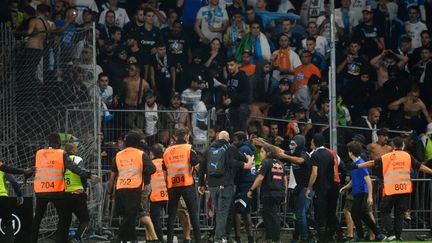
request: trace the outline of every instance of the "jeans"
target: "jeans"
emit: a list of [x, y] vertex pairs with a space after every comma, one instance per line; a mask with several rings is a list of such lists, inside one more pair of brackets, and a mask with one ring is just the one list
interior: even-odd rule
[[[79, 222], [78, 230], [77, 231], [76, 235], [77, 235], [76, 239], [82, 239], [83, 236], [89, 224], [90, 219], [89, 218], [89, 211], [87, 207], [87, 194], [85, 193], [74, 194], [72, 193], [66, 193], [66, 195], [70, 217], [69, 219], [72, 219], [72, 212], [78, 218]], [[70, 220], [68, 223], [69, 227], [70, 225]]]
[[214, 211], [215, 209], [216, 217], [215, 233], [214, 240], [217, 241], [221, 241], [224, 236], [225, 238], [226, 232], [226, 226], [228, 217], [230, 212], [230, 208], [235, 191], [235, 185], [228, 185], [221, 187], [211, 187], [209, 188], [212, 200]]
[[[408, 209], [410, 197], [410, 194], [395, 194], [397, 195], [385, 196], [383, 197], [381, 205], [382, 221], [384, 227], [388, 236], [394, 235], [398, 238], [400, 238], [403, 226], [404, 212]], [[394, 207], [394, 222], [392, 225], [391, 218], [391, 212]]]
[[174, 225], [177, 213], [179, 200], [181, 196], [182, 196], [186, 204], [190, 218], [194, 234], [195, 242], [200, 242], [201, 237], [198, 210], [198, 204], [197, 193], [194, 185], [189, 186], [170, 188], [168, 190], [169, 199], [168, 204], [168, 218], [167, 233], [168, 237], [167, 242], [172, 243], [173, 241], [174, 229]]
[[[309, 209], [311, 204], [311, 200], [307, 198], [305, 194], [307, 189], [306, 187], [302, 187], [300, 191], [299, 189], [298, 195], [295, 195], [295, 211], [297, 219], [296, 224], [296, 230], [300, 235], [300, 239], [303, 240], [308, 240], [308, 227], [307, 216], [307, 212]], [[313, 189], [311, 192], [311, 196], [313, 199], [314, 195]]]
[[55, 243], [67, 243], [69, 225], [71, 220], [70, 218], [71, 216], [68, 212], [68, 206], [67, 202], [65, 198], [42, 198], [36, 197], [36, 206], [34, 220], [32, 225], [31, 242], [34, 243], [38, 242], [38, 237], [40, 225], [46, 210], [49, 202], [53, 203], [59, 218], [55, 235]]
[[132, 241], [136, 240], [136, 219], [140, 208], [141, 196], [141, 189], [121, 189], [116, 191], [116, 201], [117, 205], [116, 206], [120, 216], [122, 216], [121, 226], [119, 226], [118, 237], [118, 241]]
[[150, 216], [153, 223], [156, 234], [158, 238], [162, 243], [163, 240], [163, 232], [161, 224], [161, 220], [160, 215], [161, 217], [161, 211], [166, 209], [167, 201], [160, 201], [158, 202], [151, 202], [150, 205]]
[[263, 199], [262, 197], [262, 216], [264, 221], [266, 234], [266, 240], [271, 240], [277, 243], [280, 239], [280, 219], [278, 215], [277, 216], [279, 209], [280, 205], [283, 200], [283, 198], [268, 197], [264, 197]]
[[351, 213], [353, 222], [354, 222], [358, 239], [363, 239], [364, 237], [364, 233], [363, 228], [362, 221], [371, 229], [376, 236], [379, 234], [378, 229], [375, 223], [369, 214], [369, 208], [368, 210], [367, 200], [368, 194], [366, 193], [360, 193], [355, 195], [354, 194], [354, 198], [353, 203], [351, 209]]

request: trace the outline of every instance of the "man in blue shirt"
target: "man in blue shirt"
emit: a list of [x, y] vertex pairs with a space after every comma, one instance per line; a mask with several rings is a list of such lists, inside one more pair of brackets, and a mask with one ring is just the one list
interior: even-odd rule
[[[376, 224], [370, 215], [369, 212], [373, 204], [372, 183], [367, 169], [363, 168], [364, 169], [353, 169], [351, 172], [351, 177], [352, 179], [347, 185], [340, 189], [341, 193], [351, 187], [354, 198], [351, 209], [351, 213], [355, 226], [356, 230], [357, 240], [360, 241], [364, 239], [364, 233], [362, 223], [362, 221], [369, 227], [376, 236], [375, 240], [380, 241], [384, 238], [384, 235], [380, 234]], [[360, 143], [356, 141], [353, 141], [347, 144], [348, 154], [352, 160], [354, 164], [361, 164], [365, 162], [360, 156], [362, 152], [362, 147]]]

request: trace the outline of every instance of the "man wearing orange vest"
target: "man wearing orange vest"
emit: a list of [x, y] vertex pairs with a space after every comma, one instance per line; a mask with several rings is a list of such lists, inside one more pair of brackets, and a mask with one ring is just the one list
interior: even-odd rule
[[163, 234], [160, 219], [161, 210], [166, 208], [168, 199], [168, 194], [166, 184], [166, 171], [164, 171], [162, 167], [163, 161], [163, 146], [160, 144], [154, 144], [150, 149], [150, 156], [152, 161], [156, 168], [156, 172], [151, 176], [151, 180], [150, 209], [150, 214], [158, 239], [163, 240]]
[[61, 144], [60, 136], [54, 133], [49, 135], [48, 140], [49, 144], [48, 148], [41, 149], [36, 152], [35, 161], [36, 159], [35, 165], [36, 167], [34, 181], [34, 189], [36, 197], [36, 205], [35, 214], [32, 226], [31, 242], [36, 243], [38, 240], [39, 228], [49, 202], [53, 203], [56, 209], [59, 219], [57, 226], [56, 237], [56, 243], [67, 243], [67, 238], [71, 215], [68, 210], [66, 197], [65, 194], [65, 182], [64, 178], [65, 170], [67, 169], [78, 175], [82, 178], [91, 179], [95, 182], [99, 182], [100, 178], [82, 169], [71, 161], [68, 155], [60, 148]]
[[[383, 181], [381, 210], [383, 223], [387, 236], [383, 241], [400, 241], [403, 225], [404, 213], [408, 208], [410, 197], [412, 191], [411, 170], [413, 168], [417, 169], [424, 173], [432, 174], [432, 170], [415, 159], [408, 153], [404, 151], [405, 145], [403, 139], [399, 137], [394, 138], [392, 143], [393, 151], [384, 155], [377, 159], [366, 162], [362, 164], [355, 165], [355, 168], [364, 168], [373, 167], [378, 170], [382, 170]], [[394, 223], [391, 222], [391, 214], [393, 208], [394, 210]]]
[[125, 148], [116, 154], [115, 161], [112, 166], [107, 195], [111, 195], [113, 191], [115, 181], [116, 195], [115, 193], [117, 208], [122, 219], [116, 242], [136, 241], [136, 233], [135, 228], [136, 224], [136, 220], [141, 208], [141, 196], [144, 183], [143, 177], [149, 176], [155, 172], [156, 170], [148, 155], [141, 150], [141, 135], [135, 132], [129, 132], [125, 138]]
[[165, 150], [163, 157], [163, 168], [167, 173], [167, 185], [169, 198], [168, 205], [168, 220], [167, 231], [168, 236], [167, 243], [173, 243], [174, 225], [180, 197], [182, 196], [186, 204], [193, 229], [195, 242], [200, 242], [201, 237], [200, 233], [198, 211], [198, 204], [197, 193], [194, 184], [193, 169], [199, 162], [196, 152], [193, 150], [191, 145], [189, 144], [190, 132], [188, 128], [176, 128], [174, 136], [176, 140], [176, 144], [169, 147]]

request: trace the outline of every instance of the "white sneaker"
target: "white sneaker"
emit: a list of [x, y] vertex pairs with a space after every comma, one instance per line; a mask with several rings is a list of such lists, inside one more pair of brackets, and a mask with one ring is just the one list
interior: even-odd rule
[[394, 235], [390, 236], [386, 236], [383, 240], [385, 242], [393, 242], [397, 240], [396, 236]]

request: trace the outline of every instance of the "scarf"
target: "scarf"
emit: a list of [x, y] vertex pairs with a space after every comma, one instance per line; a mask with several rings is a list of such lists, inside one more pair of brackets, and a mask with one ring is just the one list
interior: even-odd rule
[[372, 131], [372, 143], [376, 143], [378, 139], [378, 137], [376, 129], [377, 127], [375, 123], [372, 127], [372, 125], [367, 118], [368, 117], [362, 117], [365, 119], [366, 123], [370, 129], [375, 129], [373, 130]]
[[266, 61], [270, 61], [271, 53], [270, 46], [268, 41], [266, 37], [263, 33], [260, 33], [259, 37], [252, 37], [251, 33], [248, 33], [242, 40], [236, 51], [235, 57], [240, 63], [242, 59], [242, 55], [244, 50], [248, 50], [252, 51], [254, 58], [254, 60], [259, 60], [263, 59]]
[[277, 53], [276, 54], [276, 58], [274, 62], [274, 66], [277, 66], [282, 68], [287, 69], [291, 72], [293, 72], [294, 71], [290, 61], [290, 49], [288, 48], [284, 49], [279, 49]]

